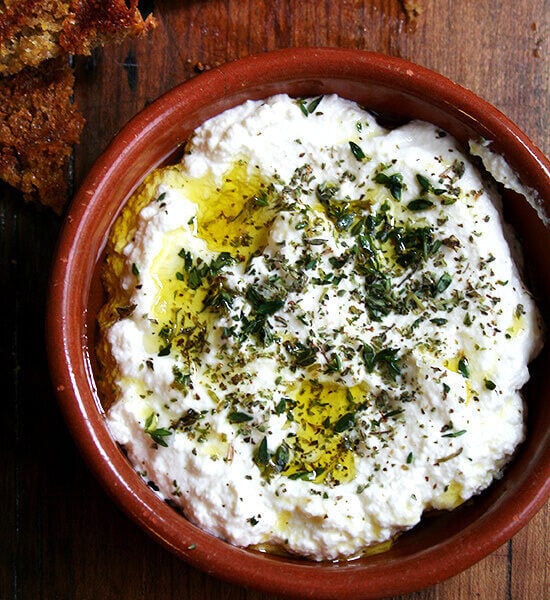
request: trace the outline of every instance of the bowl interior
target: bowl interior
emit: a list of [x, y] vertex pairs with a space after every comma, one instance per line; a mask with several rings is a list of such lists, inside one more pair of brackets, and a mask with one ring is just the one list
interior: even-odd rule
[[[466, 145], [469, 139], [495, 139], [494, 149], [503, 154], [525, 183], [547, 200], [550, 196], [547, 161], [517, 127], [487, 103], [440, 76], [404, 61], [364, 52], [341, 50], [305, 50], [293, 49], [249, 58], [206, 73], [176, 88], [145, 109], [126, 126], [97, 161], [71, 206], [60, 242], [52, 279], [48, 325], [52, 375], [66, 418], [88, 462], [116, 500], [138, 522], [165, 545], [192, 564], [231, 581], [268, 591], [304, 598], [376, 597], [411, 591], [451, 576], [482, 558], [508, 539], [533, 515], [549, 494], [550, 456], [550, 411], [546, 410], [550, 397], [547, 348], [532, 365], [532, 379], [525, 390], [528, 409], [528, 436], [502, 480], [452, 512], [427, 515], [419, 526], [401, 536], [388, 552], [343, 563], [315, 563], [235, 548], [201, 531], [156, 497], [139, 478], [106, 431], [101, 403], [95, 387], [95, 315], [104, 298], [99, 274], [103, 249], [109, 229], [126, 200], [147, 173], [173, 155], [202, 121], [247, 99], [261, 99], [280, 92], [299, 97], [335, 93], [356, 101], [392, 122], [421, 119], [434, 123]], [[547, 324], [550, 301], [550, 232], [522, 196], [503, 190], [505, 215], [521, 239], [528, 269], [527, 276]]]

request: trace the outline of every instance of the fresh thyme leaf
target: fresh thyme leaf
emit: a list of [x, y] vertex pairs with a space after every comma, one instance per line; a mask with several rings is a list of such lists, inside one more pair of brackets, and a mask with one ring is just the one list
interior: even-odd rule
[[435, 286], [435, 291], [438, 295], [444, 291], [448, 288], [452, 281], [452, 277], [446, 272], [444, 272], [440, 277]]
[[268, 197], [267, 193], [263, 190], [260, 190], [258, 193], [253, 196], [253, 199], [256, 205], [259, 206], [263, 207], [268, 206]]
[[470, 372], [469, 374], [469, 370], [468, 361], [466, 357], [461, 357], [458, 362], [458, 372], [465, 378], [469, 378]]
[[172, 373], [174, 376], [174, 381], [172, 386], [182, 391], [186, 391], [189, 385], [191, 376], [190, 373], [183, 373], [177, 365], [173, 365], [172, 369]]
[[192, 258], [191, 253], [183, 248], [178, 252], [178, 256], [183, 259], [184, 259], [184, 265], [185, 271], [189, 272], [192, 266]]
[[413, 461], [413, 452], [409, 452], [406, 459], [406, 464], [411, 464]]
[[219, 281], [215, 281], [213, 285], [209, 289], [203, 301], [203, 306], [218, 309], [225, 311], [229, 310], [233, 305], [234, 294], [223, 286], [223, 282]]
[[133, 275], [137, 277], [139, 277], [140, 273], [138, 266], [137, 267], [136, 263], [132, 263], [131, 270]]
[[384, 413], [382, 415], [384, 419], [385, 419], [400, 415], [401, 414], [404, 412], [404, 409], [397, 409]]
[[374, 178], [374, 182], [384, 185], [390, 192], [393, 197], [397, 200], [401, 200], [402, 194], [402, 190], [404, 186], [403, 181], [403, 176], [399, 173], [395, 173], [391, 175], [386, 175], [388, 174], [382, 172], [378, 172]]
[[309, 113], [306, 105], [306, 101], [304, 99], [300, 99], [296, 101], [300, 109], [304, 116], [308, 117], [309, 115]]
[[311, 101], [308, 105], [307, 108], [308, 113], [310, 114], [314, 113], [317, 108], [323, 99], [323, 96], [319, 96]]
[[218, 274], [223, 268], [230, 265], [234, 263], [233, 257], [227, 252], [222, 252], [210, 263], [209, 270], [211, 275], [214, 276]]
[[250, 415], [242, 412], [234, 411], [236, 412], [229, 413], [228, 418], [229, 422], [232, 423], [242, 423], [247, 422], [252, 420], [254, 418]]
[[420, 174], [417, 174], [416, 177], [417, 180], [422, 189], [422, 191], [426, 193], [429, 192], [433, 191], [433, 187], [431, 183], [428, 178]]
[[454, 438], [459, 437], [465, 434], [466, 432], [466, 430], [460, 430], [460, 431], [448, 433], [443, 434], [442, 437]]
[[284, 300], [277, 298], [267, 298], [260, 293], [257, 288], [250, 285], [247, 289], [246, 294], [246, 298], [250, 303], [257, 314], [266, 316], [275, 314], [280, 309], [284, 306]]
[[191, 289], [194, 290], [198, 289], [202, 283], [202, 279], [201, 275], [195, 266], [189, 270], [188, 279], [188, 284]]
[[363, 151], [359, 145], [352, 141], [349, 141], [349, 145], [352, 153], [357, 160], [360, 161], [365, 160], [366, 156]]
[[284, 346], [286, 350], [290, 355], [294, 366], [305, 367], [313, 364], [316, 360], [316, 349], [311, 346], [307, 346], [298, 341], [293, 342], [289, 341], [285, 341]]
[[268, 465], [269, 459], [269, 453], [267, 443], [267, 438], [264, 436], [262, 440], [258, 446], [254, 455], [253, 459], [256, 465], [260, 467], [262, 470]]
[[330, 361], [327, 362], [327, 364], [325, 372], [327, 373], [336, 372], [340, 372], [342, 368], [342, 364], [340, 359], [337, 353], [333, 353], [332, 352]]
[[355, 422], [355, 413], [349, 412], [339, 418], [334, 425], [333, 430], [336, 433], [342, 433], [348, 430], [354, 426]]
[[156, 428], [157, 420], [157, 416], [153, 411], [149, 416], [145, 422], [144, 428], [144, 432], [150, 436], [155, 443], [166, 448], [168, 445], [164, 439], [164, 438], [169, 436], [173, 433], [171, 431], [164, 428]]
[[376, 353], [374, 360], [376, 364], [380, 365], [385, 370], [389, 377], [394, 381], [401, 372], [401, 367], [397, 348], [386, 348]]
[[486, 379], [484, 381], [485, 388], [491, 391], [495, 390], [496, 389], [496, 385], [492, 380]]
[[284, 470], [288, 463], [290, 459], [290, 454], [289, 447], [283, 442], [277, 449], [273, 457], [273, 463], [276, 469], [280, 472]]
[[368, 343], [364, 343], [361, 351], [361, 355], [368, 371], [371, 372], [374, 370], [375, 364], [375, 352], [373, 348]]
[[168, 344], [160, 349], [157, 355], [160, 357], [167, 356], [170, 354], [171, 348], [171, 343]]
[[279, 401], [275, 407], [275, 412], [278, 416], [279, 415], [283, 414], [286, 410], [286, 398], [282, 397]]
[[339, 189], [339, 185], [329, 182], [325, 182], [316, 186], [316, 196], [318, 200], [322, 203], [328, 203], [332, 199]]
[[433, 202], [427, 199], [423, 198], [418, 198], [411, 201], [407, 204], [407, 208], [412, 211], [420, 211], [432, 208], [435, 204]]

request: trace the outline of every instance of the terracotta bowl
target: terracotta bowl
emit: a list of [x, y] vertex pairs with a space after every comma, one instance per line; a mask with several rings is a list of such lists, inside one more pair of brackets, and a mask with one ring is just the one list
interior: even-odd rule
[[[198, 529], [155, 496], [134, 471], [107, 431], [103, 411], [94, 381], [95, 314], [103, 298], [98, 273], [107, 233], [124, 203], [146, 174], [170, 157], [202, 121], [248, 99], [260, 99], [282, 91], [298, 97], [337, 93], [397, 122], [418, 118], [434, 123], [466, 144], [469, 139], [485, 138], [494, 141], [492, 148], [504, 156], [526, 186], [538, 191], [550, 210], [549, 163], [531, 141], [511, 122], [491, 105], [440, 75], [400, 59], [360, 51], [333, 49], [291, 49], [255, 56], [214, 69], [173, 89], [140, 113], [124, 127], [94, 165], [71, 205], [61, 237], [51, 280], [47, 327], [52, 378], [65, 418], [87, 462], [115, 500], [141, 526], [167, 548], [192, 565], [231, 582], [288, 597], [324, 599], [377, 598], [416, 590], [450, 577], [485, 557], [517, 532], [532, 517], [550, 494], [550, 374], [547, 348], [532, 365], [532, 378], [525, 391], [528, 405], [528, 436], [503, 478], [483, 494], [450, 513], [428, 515], [419, 526], [401, 536], [389, 552], [344, 563], [316, 563], [270, 555], [234, 547]], [[550, 301], [550, 232], [524, 198], [504, 191], [505, 214], [521, 238], [531, 281], [547, 323]]]

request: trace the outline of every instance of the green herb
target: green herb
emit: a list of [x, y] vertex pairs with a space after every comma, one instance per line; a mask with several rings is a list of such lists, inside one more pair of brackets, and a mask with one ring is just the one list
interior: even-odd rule
[[406, 464], [411, 464], [413, 461], [413, 452], [410, 452], [407, 456], [406, 460]]
[[398, 356], [398, 349], [390, 348], [383, 349], [377, 352], [369, 344], [365, 343], [362, 348], [361, 353], [362, 358], [368, 371], [372, 372], [377, 365], [391, 380], [395, 381], [396, 377], [401, 374], [401, 369], [400, 360]]
[[352, 141], [349, 141], [349, 145], [352, 153], [357, 160], [360, 161], [365, 160], [366, 156], [363, 151], [359, 145]]
[[171, 348], [171, 343], [168, 343], [167, 345], [161, 348], [160, 349], [157, 355], [160, 357], [167, 356], [170, 354]]
[[191, 289], [194, 290], [198, 289], [202, 283], [202, 279], [201, 275], [196, 267], [192, 267], [189, 271], [188, 280], [188, 284]]
[[484, 381], [485, 388], [491, 391], [495, 390], [496, 389], [496, 385], [492, 380], [486, 379]]
[[331, 356], [331, 360], [327, 362], [327, 366], [326, 371], [327, 373], [336, 372], [340, 372], [342, 367], [342, 365], [341, 361], [339, 357], [336, 353], [332, 353]]
[[182, 429], [188, 429], [194, 425], [198, 421], [200, 417], [200, 413], [191, 408], [190, 408], [179, 418], [175, 425], [175, 428]]
[[275, 412], [278, 416], [279, 415], [283, 414], [286, 410], [286, 398], [282, 397], [279, 401], [275, 407]]
[[296, 101], [303, 115], [307, 117], [311, 114], [313, 114], [318, 107], [322, 100], [324, 96], [320, 96], [307, 103], [305, 99], [300, 99]]
[[324, 182], [316, 187], [316, 196], [321, 203], [328, 203], [334, 196], [339, 189], [339, 186], [333, 183], [328, 182]]
[[267, 193], [263, 190], [262, 190], [253, 196], [254, 203], [258, 206], [259, 206], [263, 207], [268, 206], [268, 197]]
[[144, 426], [144, 432], [150, 436], [156, 444], [164, 447], [168, 446], [164, 438], [171, 435], [172, 432], [164, 428], [157, 428], [157, 416], [153, 411], [146, 420]]
[[323, 96], [319, 96], [311, 101], [308, 105], [307, 107], [307, 111], [309, 114], [313, 114], [323, 99]]
[[349, 412], [339, 418], [334, 425], [333, 430], [336, 433], [342, 433], [348, 430], [354, 426], [355, 422], [355, 413]]
[[283, 442], [277, 449], [273, 457], [273, 463], [276, 469], [280, 472], [284, 470], [288, 463], [290, 459], [290, 454], [289, 447]]
[[289, 341], [285, 341], [284, 346], [286, 350], [290, 355], [293, 361], [293, 365], [299, 367], [305, 367], [313, 364], [316, 360], [316, 350], [313, 346], [305, 345], [298, 341], [293, 342]]
[[257, 314], [262, 315], [272, 315], [284, 306], [284, 300], [277, 298], [267, 298], [259, 292], [257, 288], [252, 286], [247, 287], [246, 298], [250, 303]]
[[407, 204], [407, 208], [412, 211], [420, 211], [432, 208], [435, 204], [433, 202], [425, 198], [418, 198], [411, 201]]
[[422, 189], [422, 194], [428, 193], [432, 193], [437, 196], [443, 194], [446, 190], [443, 188], [434, 188], [434, 187], [427, 177], [417, 173], [416, 178]]
[[232, 423], [242, 423], [250, 421], [254, 418], [253, 417], [245, 413], [236, 411], [236, 412], [229, 413], [228, 418], [229, 422]]
[[469, 372], [468, 359], [467, 361], [466, 357], [461, 357], [458, 362], [458, 372], [465, 378], [469, 378], [470, 373]]
[[434, 318], [429, 320], [436, 325], [441, 326], [447, 323], [447, 319], [443, 318]]
[[304, 99], [300, 99], [296, 101], [302, 113], [307, 117], [309, 116], [309, 113], [307, 109], [306, 102]]
[[221, 281], [216, 281], [209, 289], [203, 301], [203, 306], [218, 309], [224, 311], [228, 310], [233, 306], [234, 294], [230, 291], [226, 289]]
[[268, 465], [269, 459], [269, 453], [267, 443], [267, 438], [264, 436], [262, 440], [258, 446], [254, 455], [253, 459], [256, 465], [262, 470]]
[[446, 290], [448, 288], [452, 281], [452, 277], [446, 272], [440, 276], [440, 277], [435, 286], [435, 293], [439, 294]]
[[184, 259], [184, 267], [187, 272], [191, 269], [192, 265], [192, 257], [190, 252], [185, 250], [185, 248], [182, 248], [178, 253], [179, 257]]
[[395, 173], [391, 175], [386, 175], [388, 174], [382, 172], [378, 172], [374, 178], [374, 182], [384, 185], [390, 192], [393, 197], [398, 200], [401, 200], [402, 192], [404, 185], [402, 181], [404, 177], [399, 173]]
[[173, 387], [174, 387], [183, 391], [186, 391], [189, 385], [190, 381], [190, 373], [183, 373], [177, 365], [173, 365], [172, 370], [174, 377]]
[[466, 432], [466, 430], [460, 430], [460, 431], [448, 433], [443, 434], [442, 437], [455, 438], [464, 435]]
[[132, 263], [132, 265], [131, 270], [133, 275], [137, 277], [140, 275], [139, 269], [136, 263]]
[[209, 271], [212, 276], [217, 275], [223, 268], [232, 264], [236, 261], [228, 252], [222, 252], [210, 263], [209, 267]]

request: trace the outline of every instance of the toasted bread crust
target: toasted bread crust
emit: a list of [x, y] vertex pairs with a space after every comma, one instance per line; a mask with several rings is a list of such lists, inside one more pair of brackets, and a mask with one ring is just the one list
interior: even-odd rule
[[130, 36], [143, 36], [157, 25], [152, 15], [143, 21], [136, 0], [26, 0], [0, 0], [0, 178], [23, 192], [25, 199], [36, 199], [60, 213], [67, 198], [67, 167], [73, 144], [78, 142], [85, 121], [72, 101], [74, 80], [67, 58], [67, 54], [90, 54], [93, 49], [106, 43], [119, 42]]
[[27, 68], [15, 75], [0, 80], [0, 178], [23, 192], [25, 199], [34, 199], [37, 195], [42, 203], [60, 213], [67, 197], [67, 167], [73, 144], [77, 142], [85, 121], [71, 102], [74, 79], [72, 72], [64, 58], [45, 61], [39, 69]]
[[37, 66], [44, 60], [56, 57], [64, 53], [77, 54], [90, 54], [95, 47], [111, 42], [119, 42], [129, 36], [140, 36], [151, 30], [156, 24], [151, 15], [144, 21], [137, 7], [137, 0], [131, 0], [128, 6], [124, 0], [0, 0], [0, 75], [14, 74], [26, 66]]

